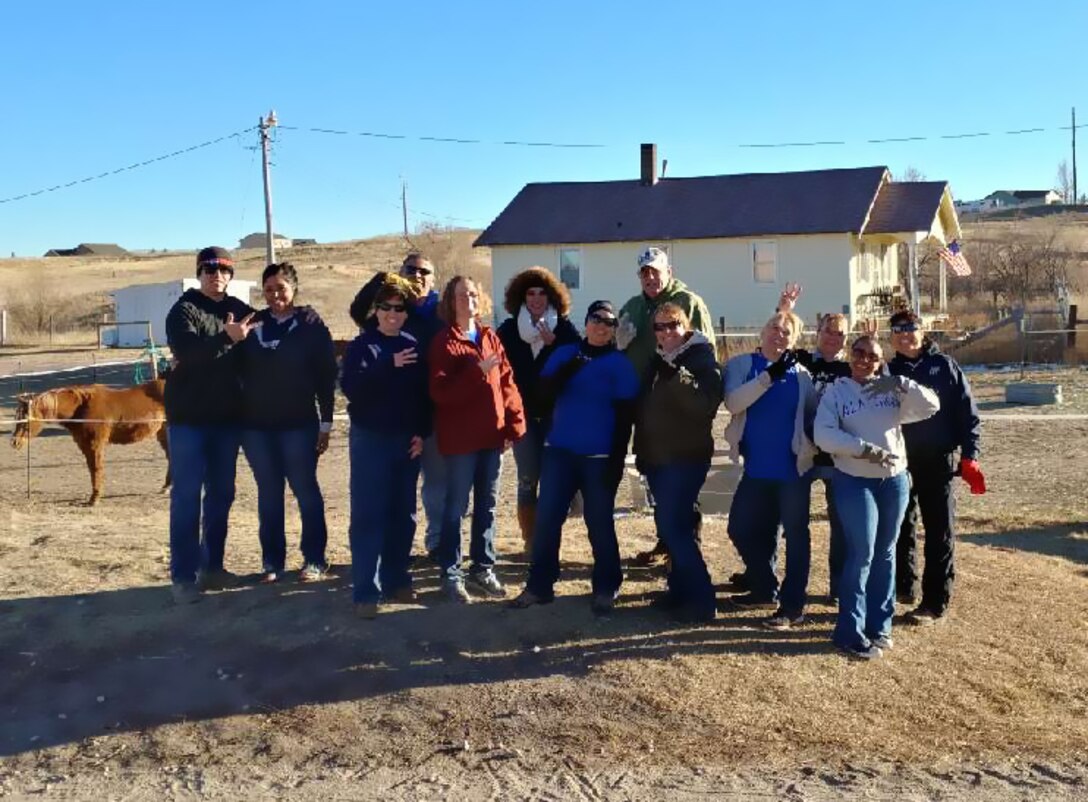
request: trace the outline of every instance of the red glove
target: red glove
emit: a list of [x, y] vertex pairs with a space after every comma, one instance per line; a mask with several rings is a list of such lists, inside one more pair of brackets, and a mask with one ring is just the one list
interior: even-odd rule
[[978, 462], [972, 459], [962, 459], [960, 465], [960, 471], [962, 479], [968, 484], [972, 495], [983, 495], [986, 491], [986, 483], [985, 478], [979, 467]]

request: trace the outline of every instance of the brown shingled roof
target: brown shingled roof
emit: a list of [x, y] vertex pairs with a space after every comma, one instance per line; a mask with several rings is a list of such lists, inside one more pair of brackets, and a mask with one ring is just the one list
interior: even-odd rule
[[938, 212], [947, 182], [916, 182], [888, 183], [883, 186], [874, 204], [865, 233], [890, 233], [920, 231], [929, 231]]

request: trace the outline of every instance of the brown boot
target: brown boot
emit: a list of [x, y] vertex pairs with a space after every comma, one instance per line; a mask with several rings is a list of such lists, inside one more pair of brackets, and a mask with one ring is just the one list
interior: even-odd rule
[[526, 554], [531, 554], [533, 537], [537, 510], [536, 504], [519, 505], [517, 509], [518, 521], [524, 545], [524, 550]]

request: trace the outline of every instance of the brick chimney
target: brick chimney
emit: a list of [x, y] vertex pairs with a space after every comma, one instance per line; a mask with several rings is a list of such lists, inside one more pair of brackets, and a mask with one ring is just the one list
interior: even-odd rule
[[650, 143], [643, 143], [641, 146], [641, 173], [640, 184], [643, 186], [652, 186], [656, 184], [658, 180], [657, 171], [657, 148], [656, 144]]

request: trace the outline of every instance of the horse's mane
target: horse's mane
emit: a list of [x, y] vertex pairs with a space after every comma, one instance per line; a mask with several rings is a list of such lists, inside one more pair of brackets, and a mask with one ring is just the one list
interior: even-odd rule
[[74, 417], [90, 396], [92, 387], [84, 385], [56, 388], [39, 394], [31, 398], [27, 408], [27, 412], [43, 419], [50, 419], [54, 418], [61, 420]]

